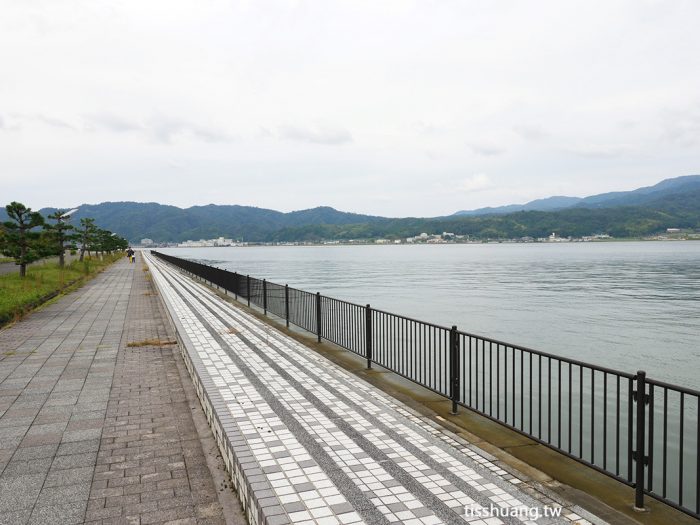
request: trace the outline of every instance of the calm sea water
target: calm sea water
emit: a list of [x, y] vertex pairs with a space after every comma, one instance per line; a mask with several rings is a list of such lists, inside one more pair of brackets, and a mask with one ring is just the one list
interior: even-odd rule
[[523, 244], [275, 247], [168, 249], [162, 251], [180, 257], [193, 259], [268, 280], [390, 311], [447, 326], [457, 325], [460, 329], [548, 352], [630, 372], [646, 369], [648, 376], [700, 390], [700, 242], [633, 242], [627, 243]]

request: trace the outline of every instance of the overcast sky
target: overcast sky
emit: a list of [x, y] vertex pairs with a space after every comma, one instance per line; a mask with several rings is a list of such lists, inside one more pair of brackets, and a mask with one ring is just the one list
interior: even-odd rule
[[390, 216], [437, 216], [472, 208], [521, 202], [552, 195], [586, 195], [653, 184], [665, 178], [700, 173], [700, 1], [468, 1], [354, 0], [350, 1], [112, 0], [0, 0], [0, 193], [3, 203], [17, 199], [34, 208], [123, 200], [154, 201], [184, 207], [207, 203], [251, 205], [285, 211], [327, 205], [343, 210]]

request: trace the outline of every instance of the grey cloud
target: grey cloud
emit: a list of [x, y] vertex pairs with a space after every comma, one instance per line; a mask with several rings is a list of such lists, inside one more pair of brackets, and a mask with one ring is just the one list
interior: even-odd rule
[[581, 144], [565, 148], [566, 152], [585, 158], [598, 159], [606, 159], [618, 157], [629, 151], [629, 147], [618, 145], [594, 144]]
[[179, 136], [190, 136], [208, 143], [226, 142], [231, 140], [229, 136], [220, 130], [206, 127], [180, 119], [172, 118], [161, 116], [157, 116], [152, 118], [148, 121], [147, 128], [156, 141], [167, 144], [171, 143], [173, 139]]
[[57, 128], [64, 129], [76, 130], [76, 127], [69, 123], [61, 119], [46, 115], [41, 114], [37, 114], [29, 118], [33, 120], [37, 121], [49, 126]]
[[318, 144], [333, 145], [338, 145], [352, 142], [353, 138], [348, 130], [341, 128], [337, 128], [319, 127], [311, 129], [292, 126], [283, 126], [278, 129], [279, 137], [284, 139]]
[[62, 129], [67, 129], [77, 131], [77, 127], [64, 120], [49, 115], [39, 114], [10, 113], [9, 115], [12, 123], [8, 125], [6, 120], [5, 122], [0, 115], [0, 128], [2, 128], [15, 131], [21, 129], [21, 124], [27, 122], [36, 122], [51, 127]]
[[503, 154], [506, 150], [502, 148], [495, 146], [491, 145], [469, 144], [469, 146], [473, 152], [479, 155], [486, 156], [498, 156]]
[[549, 136], [547, 133], [538, 127], [532, 126], [525, 126], [522, 125], [513, 127], [513, 131], [517, 134], [522, 138], [526, 140], [535, 141], [541, 140]]
[[700, 143], [700, 108], [691, 108], [685, 111], [678, 111], [670, 112], [664, 117], [665, 125], [665, 131], [664, 138], [683, 147], [691, 147]]
[[11, 114], [9, 120], [1, 114], [0, 116], [0, 130], [7, 131], [17, 131], [21, 129], [21, 127], [15, 117]]
[[115, 132], [120, 133], [135, 131], [143, 129], [142, 125], [130, 121], [121, 117], [110, 114], [98, 114], [96, 115], [89, 115], [85, 117], [86, 121], [89, 125]]

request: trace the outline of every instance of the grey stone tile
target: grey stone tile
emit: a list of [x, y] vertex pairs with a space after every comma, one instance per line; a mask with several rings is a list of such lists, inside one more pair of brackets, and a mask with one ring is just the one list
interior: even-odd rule
[[98, 452], [100, 444], [100, 439], [90, 439], [88, 440], [83, 440], [66, 443], [61, 443], [58, 448], [56, 455], [60, 456], [64, 455], [83, 454], [81, 453]]
[[32, 460], [11, 460], [6, 466], [2, 474], [6, 477], [30, 474], [45, 474], [48, 472], [52, 462], [52, 458], [48, 457], [44, 458], [40, 458]]
[[46, 505], [44, 506], [38, 505], [34, 508], [29, 521], [30, 525], [65, 525], [78, 524], [83, 522], [85, 516], [87, 501], [82, 501], [78, 502], [71, 502], [59, 504]]
[[76, 454], [60, 456], [55, 457], [51, 468], [57, 470], [84, 467], [87, 466], [93, 467], [96, 463], [97, 453], [84, 453], [80, 454]]
[[102, 434], [102, 428], [96, 428], [92, 429], [84, 429], [72, 431], [67, 431], [63, 433], [62, 443], [66, 443], [82, 441], [98, 438], [100, 438]]
[[56, 470], [52, 470], [48, 475], [44, 483], [44, 487], [49, 487], [91, 482], [93, 477], [94, 471], [93, 467], [87, 466], [89, 467], [83, 467], [70, 469]]
[[66, 427], [67, 423], [63, 422], [57, 422], [59, 423], [41, 424], [35, 424], [30, 427], [27, 433], [28, 436], [34, 436], [48, 434], [53, 434], [63, 432]]
[[7, 426], [5, 427], [0, 427], [0, 440], [5, 438], [22, 437], [27, 432], [28, 426]]
[[13, 460], [30, 460], [54, 456], [58, 447], [58, 443], [54, 444], [44, 445], [29, 447], [24, 447], [18, 448], [13, 457]]
[[30, 517], [33, 508], [26, 508], [20, 510], [12, 511], [8, 511], [0, 512], [0, 525], [23, 525], [27, 523]]
[[12, 437], [0, 437], [0, 449], [13, 449], [18, 447], [22, 441], [23, 436], [14, 436]]
[[33, 506], [41, 489], [45, 476], [42, 474], [31, 474], [33, 475], [14, 476], [8, 477], [0, 476], [0, 514], [8, 511], [17, 510]]
[[63, 485], [51, 487], [43, 487], [37, 501], [37, 506], [52, 505], [56, 505], [66, 502], [83, 501], [87, 502], [91, 486], [90, 482], [84, 482], [70, 485]]

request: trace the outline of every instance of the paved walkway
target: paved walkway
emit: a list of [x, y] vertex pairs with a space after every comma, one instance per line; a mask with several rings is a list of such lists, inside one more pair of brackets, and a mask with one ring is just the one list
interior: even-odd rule
[[128, 347], [128, 343], [172, 341], [149, 276], [140, 263], [118, 262], [78, 291], [34, 313], [21, 322], [0, 332], [0, 524], [162, 523], [180, 519], [180, 523], [225, 523], [216, 488], [193, 421], [193, 404], [187, 400], [187, 388], [197, 401], [175, 344]]
[[[163, 262], [147, 256], [151, 271], [182, 339], [189, 368], [251, 523], [281, 524], [290, 523], [329, 525], [364, 523], [422, 525], [471, 522], [476, 524], [517, 523], [590, 523], [564, 502], [555, 502], [529, 480], [516, 477], [493, 463], [488, 455], [460, 439], [427, 423], [404, 405], [231, 304]], [[562, 517], [538, 516], [547, 509], [561, 509]]]

